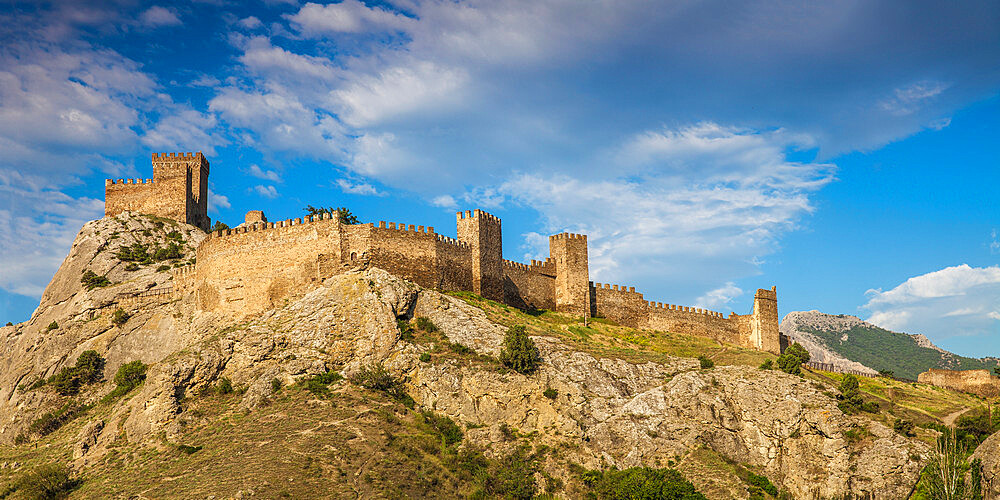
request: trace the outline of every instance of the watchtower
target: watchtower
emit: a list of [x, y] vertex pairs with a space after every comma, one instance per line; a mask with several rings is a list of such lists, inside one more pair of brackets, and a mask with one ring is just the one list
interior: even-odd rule
[[473, 211], [458, 212], [456, 217], [458, 240], [468, 244], [472, 252], [472, 269], [473, 291], [486, 298], [497, 301], [504, 301], [504, 274], [502, 266], [502, 243], [501, 220], [492, 214], [477, 209]]
[[590, 317], [590, 292], [587, 236], [579, 234], [561, 233], [549, 237], [550, 258], [555, 262], [556, 269], [555, 288], [555, 305], [557, 311], [565, 312], [582, 315], [586, 317]]
[[196, 226], [206, 231], [210, 228], [210, 220], [207, 213], [209, 163], [201, 152], [189, 153], [152, 153], [153, 179], [133, 179], [106, 180], [105, 216], [113, 216], [125, 211], [131, 211], [164, 217]]
[[777, 306], [776, 287], [772, 286], [770, 290], [764, 289], [758, 289], [755, 294], [750, 326], [750, 344], [753, 348], [778, 354], [781, 350], [780, 343], [779, 320]]

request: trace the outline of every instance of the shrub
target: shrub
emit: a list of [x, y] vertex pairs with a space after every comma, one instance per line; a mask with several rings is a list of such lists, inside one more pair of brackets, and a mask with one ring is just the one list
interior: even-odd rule
[[788, 354], [781, 354], [776, 361], [779, 369], [789, 374], [800, 375], [802, 374], [801, 367], [801, 360], [796, 356]]
[[181, 241], [183, 239], [181, 234], [180, 232], [176, 230], [172, 230], [166, 234], [166, 238], [177, 241]]
[[12, 322], [8, 321], [5, 326], [14, 326]]
[[221, 377], [216, 387], [216, 393], [223, 395], [227, 395], [233, 393], [234, 389], [231, 380], [226, 377]]
[[771, 370], [774, 368], [774, 364], [773, 360], [769, 359], [767, 359], [759, 365], [759, 369], [764, 370]]
[[893, 427], [896, 432], [901, 434], [905, 436], [911, 437], [915, 435], [914, 430], [914, 424], [912, 421], [900, 419], [894, 421]]
[[59, 327], [58, 322], [54, 321], [47, 326], [46, 331], [52, 331], [58, 329]]
[[702, 355], [698, 357], [701, 369], [709, 369], [714, 367], [714, 362], [706, 356]]
[[414, 339], [413, 330], [409, 322], [404, 319], [397, 319], [397, 327], [400, 332], [400, 337], [402, 340], [411, 341]]
[[543, 392], [543, 396], [551, 400], [555, 400], [556, 399], [558, 395], [558, 391], [552, 388], [548, 388]]
[[748, 479], [747, 481], [751, 486], [759, 488], [764, 492], [774, 497], [778, 497], [778, 490], [769, 480], [766, 476], [756, 474], [752, 472], [748, 472]]
[[159, 261], [177, 259], [183, 258], [184, 254], [180, 252], [181, 248], [176, 242], [172, 242], [166, 247], [157, 249], [153, 256], [153, 260]]
[[391, 373], [381, 363], [376, 365], [362, 367], [355, 375], [352, 381], [356, 384], [360, 385], [371, 390], [382, 392], [409, 408], [413, 407], [415, 403], [411, 397], [405, 392], [404, 381]]
[[528, 500], [535, 497], [537, 490], [537, 486], [534, 475], [536, 468], [537, 457], [528, 454], [526, 446], [521, 446], [504, 459], [492, 461], [486, 473], [480, 473], [482, 485], [480, 490], [472, 496], [481, 498], [488, 497], [515, 500]]
[[88, 269], [83, 274], [81, 278], [81, 283], [89, 290], [100, 287], [104, 287], [110, 285], [110, 281], [104, 276], [100, 276]]
[[121, 365], [114, 376], [114, 380], [116, 387], [110, 395], [111, 399], [125, 394], [142, 383], [145, 379], [148, 366], [141, 361], [137, 360]]
[[878, 413], [880, 409], [878, 403], [873, 401], [867, 402], [862, 399], [859, 383], [857, 377], [851, 374], [847, 374], [841, 382], [839, 388], [841, 393], [838, 397], [839, 402], [838, 407], [844, 414], [852, 414], [861, 411], [872, 413]]
[[343, 379], [342, 375], [338, 372], [332, 371], [327, 371], [304, 380], [304, 387], [310, 392], [318, 396], [325, 396], [329, 394], [329, 385]]
[[431, 356], [429, 353], [425, 352], [421, 354], [419, 358], [421, 362], [425, 362], [426, 363], [431, 361]]
[[800, 361], [800, 363], [807, 363], [811, 358], [811, 357], [807, 350], [797, 343], [793, 343], [788, 347], [787, 347], [784, 353], [792, 355], [797, 357]]
[[505, 336], [504, 346], [500, 354], [500, 362], [504, 365], [522, 374], [529, 374], [535, 371], [541, 360], [541, 356], [534, 342], [527, 334], [525, 327], [521, 325], [510, 326]]
[[121, 261], [126, 262], [130, 262], [147, 263], [152, 259], [148, 252], [148, 245], [141, 243], [134, 243], [133, 245], [120, 247], [115, 256]]
[[183, 444], [181, 444], [176, 447], [181, 452], [190, 455], [199, 451], [204, 448], [200, 446], [194, 446]]
[[48, 464], [32, 468], [14, 484], [13, 488], [21, 497], [33, 499], [52, 499], [63, 498], [80, 486], [81, 481], [70, 477], [68, 468], [58, 464]]
[[63, 425], [73, 419], [89, 407], [78, 405], [73, 401], [69, 401], [58, 409], [44, 413], [30, 424], [28, 428], [28, 433], [43, 436], [47, 435], [57, 430]]
[[226, 224], [221, 221], [216, 221], [216, 222], [212, 227], [210, 231], [211, 232], [215, 232], [221, 230], [227, 230], [231, 228]]
[[460, 427], [452, 420], [446, 416], [438, 415], [428, 411], [423, 411], [421, 414], [423, 420], [440, 438], [443, 445], [447, 447], [460, 442], [463, 438], [463, 434]]
[[894, 378], [894, 371], [892, 370], [879, 370], [878, 372], [880, 377], [889, 378]]
[[73, 395], [77, 393], [82, 385], [96, 382], [101, 379], [104, 361], [95, 350], [89, 350], [80, 354], [74, 367], [65, 367], [48, 379], [47, 383], [60, 395]]
[[112, 324], [120, 327], [125, 324], [131, 315], [122, 309], [120, 308], [113, 313], [111, 320]]
[[423, 317], [416, 317], [416, 327], [419, 329], [428, 333], [434, 333], [440, 330], [438, 328], [429, 318]]
[[469, 347], [459, 343], [450, 343], [449, 341], [448, 345], [449, 349], [458, 354], [463, 355], [476, 355], [476, 351]]
[[133, 263], [128, 264], [124, 269], [129, 272], [136, 271], [140, 269], [139, 265], [133, 262]]
[[272, 393], [276, 393], [281, 390], [282, 386], [282, 384], [281, 380], [276, 377], [271, 379], [270, 384]]
[[159, 272], [169, 271], [172, 268], [168, 265], [161, 265], [157, 267], [156, 271]]
[[594, 496], [600, 499], [654, 499], [687, 500], [705, 500], [704, 496], [695, 489], [694, 485], [687, 481], [678, 471], [669, 468], [657, 469], [646, 467], [636, 467], [623, 470], [611, 469], [603, 471], [588, 471], [583, 475], [584, 483], [590, 487]]

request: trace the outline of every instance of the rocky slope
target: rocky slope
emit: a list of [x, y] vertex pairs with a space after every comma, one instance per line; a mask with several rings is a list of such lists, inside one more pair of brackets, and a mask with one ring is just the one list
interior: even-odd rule
[[963, 357], [942, 349], [934, 344], [924, 335], [893, 332], [864, 321], [854, 316], [825, 314], [814, 310], [790, 312], [781, 321], [779, 330], [792, 341], [800, 343], [810, 352], [813, 361], [833, 364], [841, 369], [855, 370], [875, 374], [880, 370], [893, 371], [896, 376], [916, 380], [918, 374], [931, 368], [938, 368], [958, 370], [981, 369], [991, 369], [997, 365], [996, 359], [985, 358], [981, 359]]
[[[132, 316], [121, 327], [110, 324], [110, 305], [119, 293], [163, 285], [164, 273], [116, 274], [120, 264], [106, 256], [112, 244], [100, 241], [122, 223], [141, 234], [152, 221], [134, 216], [88, 223], [31, 321], [3, 331], [0, 383], [0, 439], [9, 444], [41, 412], [62, 404], [58, 396], [44, 389], [27, 390], [23, 384], [72, 363], [82, 350], [95, 349], [107, 359], [104, 376], [109, 379], [121, 364], [138, 358], [151, 365], [144, 385], [134, 394], [81, 428], [76, 438], [75, 467], [82, 471], [110, 459], [125, 442], [155, 448], [177, 441], [194, 416], [183, 402], [225, 377], [245, 390], [239, 400], [249, 419], [271, 400], [276, 382], [286, 386], [307, 376], [337, 370], [349, 377], [366, 367], [382, 364], [408, 381], [405, 387], [419, 409], [431, 410], [462, 423], [467, 444], [482, 446], [498, 457], [512, 450], [504, 437], [511, 428], [559, 451], [560, 461], [546, 461], [543, 473], [569, 483], [576, 480], [569, 463], [589, 468], [667, 466], [703, 448], [760, 471], [796, 498], [830, 498], [848, 494], [900, 499], [908, 494], [929, 451], [923, 442], [902, 437], [875, 420], [842, 414], [825, 386], [779, 372], [744, 366], [723, 366], [701, 371], [695, 358], [668, 358], [662, 363], [635, 363], [583, 353], [552, 337], [534, 336], [544, 361], [531, 376], [505, 370], [496, 363], [506, 328], [490, 322], [484, 312], [458, 298], [420, 288], [377, 269], [356, 269], [326, 280], [322, 285], [279, 308], [233, 319], [198, 310], [192, 297], [153, 296], [128, 304]], [[397, 318], [429, 317], [440, 329], [443, 339], [429, 344], [402, 339]], [[87, 291], [78, 282], [84, 266], [105, 273], [120, 285]], [[442, 342], [467, 346], [480, 354], [421, 361], [421, 354], [439, 350]], [[83, 395], [94, 402], [112, 389], [108, 382]], [[198, 241], [193, 228], [184, 227], [185, 241]], [[57, 320], [60, 328], [47, 332], [43, 326]], [[556, 389], [555, 398], [544, 396], [547, 389]]]

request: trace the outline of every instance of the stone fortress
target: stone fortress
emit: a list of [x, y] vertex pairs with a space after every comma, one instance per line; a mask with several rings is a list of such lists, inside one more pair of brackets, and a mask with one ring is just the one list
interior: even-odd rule
[[[564, 233], [549, 236], [549, 258], [526, 264], [503, 259], [501, 219], [480, 210], [457, 212], [457, 239], [441, 235], [429, 226], [387, 222], [347, 225], [334, 213], [270, 222], [262, 211], [248, 211], [244, 223], [235, 228], [213, 232], [196, 250], [196, 264], [174, 270], [172, 293], [194, 298], [200, 308], [238, 315], [279, 306], [290, 294], [302, 292], [347, 268], [363, 265], [376, 266], [424, 287], [448, 291], [468, 291], [520, 309], [548, 309], [585, 317], [604, 317], [626, 326], [702, 336], [754, 349], [780, 353], [776, 289], [757, 289], [751, 314], [738, 315], [648, 301], [632, 287], [594, 283], [589, 280], [587, 235]], [[106, 181], [106, 217], [129, 211], [169, 218], [208, 230], [207, 203], [208, 162], [200, 153], [152, 154], [154, 179]]]

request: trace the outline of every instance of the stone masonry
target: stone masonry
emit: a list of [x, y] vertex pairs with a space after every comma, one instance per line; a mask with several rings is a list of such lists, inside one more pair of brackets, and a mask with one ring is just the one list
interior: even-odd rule
[[982, 397], [994, 398], [1000, 395], [1000, 380], [985, 369], [960, 371], [943, 369], [931, 369], [918, 375], [919, 382], [978, 395]]
[[[582, 317], [605, 317], [625, 326], [704, 336], [741, 346], [776, 353], [780, 352], [776, 288], [757, 290], [751, 315], [738, 315], [648, 301], [632, 287], [594, 283], [589, 280], [587, 235], [565, 233], [549, 236], [549, 258], [526, 264], [503, 259], [501, 219], [480, 209], [456, 213], [456, 239], [436, 233], [433, 227], [389, 222], [343, 225], [337, 213], [269, 222], [262, 210], [249, 211], [242, 226], [213, 232], [197, 249], [196, 265], [174, 270], [174, 292], [194, 297], [201, 309], [240, 315], [276, 307], [289, 298], [350, 267], [365, 265], [377, 266], [426, 288], [471, 292], [521, 309], [550, 309]], [[129, 210], [174, 218], [206, 229], [209, 223], [206, 213], [208, 163], [201, 153], [182, 155], [153, 155], [154, 180], [140, 183], [107, 182], [107, 216]]]
[[208, 231], [210, 227], [210, 220], [207, 214], [209, 163], [201, 152], [193, 153], [152, 153], [153, 179], [106, 179], [105, 184], [105, 216], [113, 216], [125, 211], [154, 215], [184, 222]]

